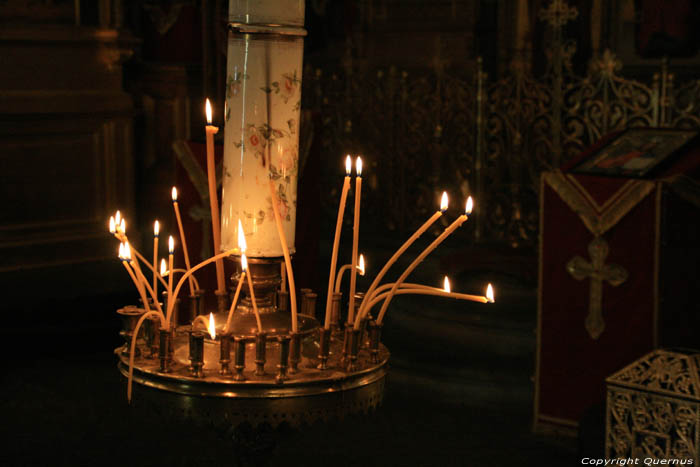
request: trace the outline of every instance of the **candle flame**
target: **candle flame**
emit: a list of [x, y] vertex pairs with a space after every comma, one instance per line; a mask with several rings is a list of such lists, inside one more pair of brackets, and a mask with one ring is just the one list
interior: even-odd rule
[[166, 262], [164, 258], [161, 259], [160, 268], [160, 275], [163, 277], [167, 276], [169, 272], [168, 270], [167, 272], [167, 267]]
[[243, 253], [241, 256], [241, 267], [243, 272], [247, 271], [248, 267], [247, 259], [245, 254]]
[[362, 169], [363, 165], [362, 160], [360, 156], [358, 156], [356, 160], [356, 172], [358, 177], [361, 177], [362, 173]]
[[351, 155], [347, 155], [345, 163], [346, 171], [346, 175], [349, 176], [351, 175], [352, 165]]
[[126, 232], [126, 225], [125, 218], [122, 217], [119, 225], [119, 229], [118, 229], [121, 234], [125, 234]]
[[131, 251], [130, 246], [128, 241], [124, 243], [124, 245], [123, 256], [126, 261], [131, 262], [132, 257], [131, 256]]
[[445, 276], [444, 279], [444, 283], [443, 288], [445, 292], [450, 293], [451, 291], [450, 281], [449, 280], [447, 276]]
[[115, 225], [119, 225], [121, 220], [121, 214], [119, 210], [117, 210], [115, 214]]
[[360, 255], [357, 268], [361, 276], [364, 276], [365, 274], [365, 264], [364, 257], [361, 253]]
[[238, 246], [240, 250], [244, 253], [245, 252], [247, 248], [247, 244], [240, 219], [238, 221]]
[[124, 245], [121, 241], [119, 247], [118, 257], [120, 260], [124, 260]]
[[210, 335], [211, 339], [215, 339], [216, 337], [215, 323], [213, 313], [210, 312], [209, 319], [208, 331]]
[[170, 255], [172, 255], [174, 251], [174, 240], [172, 236], [169, 236], [168, 245], [168, 250]]
[[448, 206], [448, 196], [446, 191], [444, 191], [441, 198], [440, 209], [443, 213], [444, 212], [447, 210]]
[[474, 201], [470, 195], [467, 200], [466, 205], [465, 213], [468, 215], [469, 215], [472, 213]]
[[487, 287], [486, 295], [487, 301], [488, 299], [489, 303], [495, 303], [494, 292], [492, 285], [489, 283]]
[[172, 201], [175, 202], [177, 202], [178, 196], [178, 192], [176, 187], [174, 186], [173, 185], [171, 192]]
[[205, 108], [206, 112], [206, 116], [208, 125], [211, 125], [212, 121], [212, 110], [210, 102], [208, 98], [206, 100]]
[[116, 225], [115, 221], [114, 216], [110, 216], [109, 223], [109, 231], [112, 235], [113, 234], [116, 232]]
[[155, 220], [154, 225], [154, 236], [157, 237], [159, 236], [160, 226], [159, 221], [157, 220]]

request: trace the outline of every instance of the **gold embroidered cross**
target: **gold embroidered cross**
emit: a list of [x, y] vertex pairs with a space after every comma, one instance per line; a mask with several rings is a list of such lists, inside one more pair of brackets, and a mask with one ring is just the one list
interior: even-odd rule
[[602, 315], [602, 297], [603, 281], [607, 281], [611, 286], [617, 286], [625, 282], [628, 277], [628, 272], [621, 266], [614, 264], [604, 264], [609, 252], [609, 247], [606, 241], [601, 237], [597, 237], [588, 245], [588, 251], [591, 259], [590, 263], [579, 256], [574, 257], [566, 265], [567, 271], [577, 280], [582, 280], [590, 277], [589, 312], [585, 320], [585, 327], [591, 337], [596, 340], [602, 333], [605, 328], [605, 324]]

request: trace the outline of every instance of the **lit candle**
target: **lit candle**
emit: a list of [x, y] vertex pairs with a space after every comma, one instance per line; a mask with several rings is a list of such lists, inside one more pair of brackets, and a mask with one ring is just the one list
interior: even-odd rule
[[[114, 219], [114, 229], [112, 229], [112, 218], [110, 218], [110, 232], [121, 242], [126, 242], [128, 239], [124, 232], [126, 228], [126, 224], [117, 210], [117, 216], [120, 220], [119, 224]], [[156, 277], [165, 288], [167, 285], [161, 276], [156, 271], [155, 267], [140, 254], [137, 249], [130, 245], [130, 250], [137, 259], [139, 261], [143, 263]]]
[[[251, 301], [256, 319], [257, 324], [259, 333], [262, 333], [262, 326], [260, 316], [257, 307], [252, 280], [250, 273], [247, 276], [247, 281], [251, 298]], [[247, 259], [245, 253], [241, 253], [241, 264], [243, 271], [247, 270]]]
[[[146, 296], [146, 288], [150, 295], [158, 312], [162, 314], [162, 309], [156, 295], [154, 291], [148, 283], [140, 269], [134, 267], [134, 271], [140, 283], [142, 288], [143, 296]], [[129, 243], [125, 241], [124, 248], [124, 255], [126, 262], [130, 265], [138, 263], [136, 262], [132, 262], [131, 249]], [[145, 306], [146, 311], [150, 310], [148, 303]]]
[[[158, 219], [154, 221], [154, 232], [153, 263], [153, 267], [155, 271], [158, 264], [158, 252], [159, 232], [160, 228]], [[153, 275], [153, 284], [152, 288], [157, 298], [157, 274], [154, 272]]]
[[[365, 295], [365, 299], [368, 299], [375, 291], [381, 280], [389, 269], [395, 262], [433, 223], [439, 219], [446, 210], [448, 206], [448, 197], [446, 192], [443, 192], [440, 204], [440, 208], [400, 247], [383, 267], [373, 281]], [[363, 299], [363, 302], [358, 313], [363, 313], [365, 308], [365, 303]]]
[[346, 175], [344, 179], [338, 211], [331, 260], [326, 308], [324, 329], [330, 329], [331, 311], [331, 307], [337, 263], [337, 257], [342, 226], [348, 191], [350, 187], [350, 177], [352, 166], [351, 156], [347, 155], [345, 163], [346, 169]]
[[115, 214], [115, 224], [118, 226], [120, 224], [121, 218], [121, 214], [119, 210], [117, 210]]
[[233, 248], [222, 252], [205, 260], [194, 266], [181, 277], [176, 286], [172, 294], [172, 299], [169, 300], [165, 322], [169, 327], [171, 317], [172, 317], [174, 306], [174, 302], [177, 298], [182, 286], [187, 279], [195, 272], [212, 263], [220, 259], [222, 259], [233, 254], [237, 254], [241, 251], [237, 248]]
[[[224, 328], [224, 332], [228, 332], [231, 320], [237, 304], [242, 286], [245, 280], [247, 270], [243, 267], [244, 265], [243, 259], [241, 259], [242, 270], [234, 296], [232, 303], [229, 310], [227, 319], [226, 324]], [[247, 267], [247, 262], [245, 262], [245, 266]]]
[[[205, 129], [206, 133], [207, 169], [209, 192], [214, 248], [215, 254], [219, 249], [221, 244], [218, 199], [216, 185], [215, 163], [214, 152], [214, 136], [218, 131], [218, 127], [212, 125], [212, 109], [208, 97], [206, 100], [206, 112], [207, 124]], [[221, 259], [216, 262], [217, 288], [217, 292], [221, 294], [225, 293], [224, 265]]]
[[289, 251], [287, 244], [286, 236], [284, 232], [278, 206], [279, 201], [276, 193], [274, 183], [271, 178], [269, 181], [269, 188], [271, 196], [271, 202], [279, 238], [283, 252], [289, 283], [289, 292], [291, 307], [292, 332], [297, 332], [297, 309], [296, 292], [293, 273]]
[[[185, 234], [181, 220], [178, 202], [178, 195], [177, 188], [173, 186], [171, 193], [172, 200], [177, 222], [182, 246], [184, 259], [185, 263], [185, 269], [187, 270], [191, 269], [187, 246]], [[190, 296], [194, 296], [194, 284], [191, 276], [189, 282]]]
[[164, 257], [161, 259], [160, 268], [160, 273], [161, 277], [164, 277], [168, 275], [169, 273], [169, 271], [167, 269], [167, 265]]
[[215, 322], [214, 318], [213, 313], [210, 312], [209, 318], [208, 331], [212, 340], [216, 338], [216, 333]]
[[144, 305], [144, 307], [147, 312], [150, 311], [149, 305], [145, 291], [133, 271], [129, 264], [129, 260], [127, 259], [128, 251], [128, 244], [120, 243], [118, 256], [133, 282], [136, 287], [140, 297]]
[[495, 302], [493, 286], [489, 283], [487, 287], [486, 293], [486, 297], [490, 304]]
[[[433, 241], [408, 267], [394, 284], [383, 303], [377, 319], [377, 323], [381, 323], [385, 314], [389, 304], [401, 284], [405, 279], [433, 250], [466, 221], [473, 208], [473, 201], [470, 195], [467, 201], [464, 215], [460, 216], [449, 226], [444, 230], [442, 234]], [[359, 313], [355, 323], [355, 329], [359, 329], [361, 317], [369, 311], [366, 309]]]
[[[406, 294], [439, 296], [481, 303], [489, 303], [488, 298], [484, 296], [464, 294], [450, 292], [430, 287], [420, 286], [415, 288], [411, 287], [400, 288], [392, 295], [402, 295]], [[376, 295], [368, 304], [367, 310], [369, 311], [373, 307], [380, 301], [386, 301], [392, 294], [392, 292], [383, 292]], [[380, 311], [379, 317], [377, 320], [377, 324], [382, 324], [383, 316]]]
[[111, 234], [115, 234], [116, 232], [116, 225], [114, 216], [110, 216], [109, 221], [109, 231]]
[[444, 277], [444, 282], [443, 289], [445, 292], [450, 293], [451, 291], [450, 281], [449, 280], [447, 276]]
[[[362, 175], [362, 158], [358, 156], [356, 160], [356, 177], [355, 196], [354, 215], [353, 232], [352, 255], [351, 265], [357, 266], [358, 254], [359, 228], [361, 199]], [[354, 266], [351, 270], [348, 312], [348, 323], [352, 323], [354, 315], [357, 270]]]
[[[334, 290], [336, 293], [340, 292], [343, 276], [346, 271], [351, 269], [353, 265], [351, 264], [347, 264], [339, 268], [336, 278]], [[365, 276], [364, 258], [362, 254], [360, 254], [358, 265], [356, 268], [361, 276]]]
[[240, 219], [238, 220], [238, 248], [241, 253], [241, 268], [242, 272], [234, 296], [228, 315], [227, 321], [224, 329], [227, 331], [230, 325], [231, 319], [237, 303], [242, 285], [247, 276], [250, 294], [259, 332], [262, 332], [262, 326], [254, 295], [251, 277], [247, 273], [248, 265], [245, 253], [247, 249], [247, 244]]
[[173, 276], [173, 262], [174, 244], [174, 240], [172, 236], [169, 236], [168, 243], [168, 250], [169, 254], [168, 259], [168, 269], [169, 273], [168, 280], [168, 287], [167, 291], [168, 301], [168, 308], [170, 309], [175, 300], [172, 293], [173, 289], [172, 290]]
[[[129, 264], [133, 269], [136, 275], [136, 278], [142, 290], [145, 290], [144, 286], [147, 282], [143, 274], [142, 274], [138, 257], [135, 261], [131, 262], [131, 248], [128, 241], [126, 234], [126, 222], [124, 217], [121, 217], [119, 230], [120, 230], [122, 239], [125, 243], [125, 252], [128, 251], [129, 260]], [[146, 265], [148, 263], [143, 259], [142, 259]]]

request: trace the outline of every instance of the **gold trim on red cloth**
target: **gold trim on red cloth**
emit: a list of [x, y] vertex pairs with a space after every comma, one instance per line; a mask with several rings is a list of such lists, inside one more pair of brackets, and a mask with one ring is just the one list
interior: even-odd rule
[[654, 189], [655, 183], [651, 181], [639, 180], [629, 180], [612, 196], [601, 205], [596, 202], [587, 191], [573, 176], [564, 174], [560, 171], [543, 173], [544, 180], [581, 219], [584, 224], [594, 236], [600, 236], [615, 225]]

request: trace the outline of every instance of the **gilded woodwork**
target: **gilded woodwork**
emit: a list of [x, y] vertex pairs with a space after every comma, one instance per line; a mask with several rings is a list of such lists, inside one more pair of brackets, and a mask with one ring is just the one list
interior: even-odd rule
[[698, 463], [698, 445], [700, 441], [700, 387], [698, 355], [661, 350], [655, 350], [624, 368], [607, 379], [606, 458], [615, 459], [638, 458], [657, 465], [660, 459], [670, 459], [685, 460], [687, 464]]
[[[439, 190], [475, 194], [478, 202], [473, 231], [477, 239], [515, 245], [533, 245], [537, 238], [539, 181], [542, 171], [556, 169], [606, 133], [631, 126], [700, 127], [700, 81], [677, 82], [668, 62], [660, 60], [657, 72], [645, 82], [628, 78], [614, 51], [606, 50], [592, 59], [586, 74], [576, 75], [571, 63], [578, 44], [562, 37], [562, 27], [582, 19], [566, 0], [547, 1], [538, 16], [550, 30], [551, 45], [545, 52], [548, 72], [536, 77], [521, 61], [513, 60], [509, 71], [497, 79], [489, 79], [477, 59], [476, 68], [464, 74], [447, 69], [439, 59], [426, 64], [426, 68], [403, 70], [393, 67], [377, 69], [353, 62], [356, 48], [350, 40], [343, 65], [305, 71], [304, 107], [322, 116], [320, 128], [314, 128], [314, 135], [320, 139], [325, 155], [342, 154], [350, 151], [363, 152], [372, 165], [374, 181], [366, 193], [373, 206], [367, 214], [378, 224], [391, 229], [407, 229], [434, 209]], [[328, 156], [328, 173], [343, 173], [333, 157]], [[327, 191], [333, 193], [332, 177], [328, 177]], [[331, 204], [323, 204], [331, 216]], [[393, 196], [379, 196], [387, 191]]]

